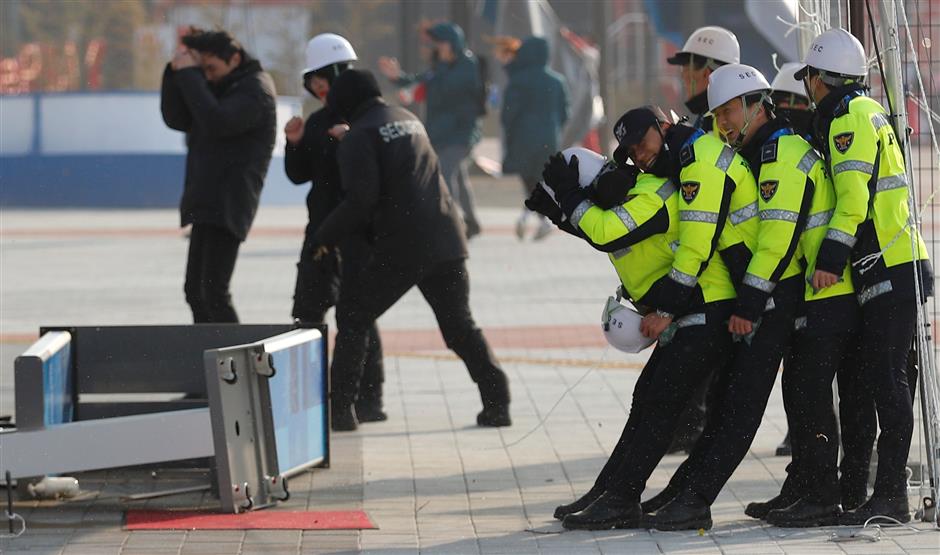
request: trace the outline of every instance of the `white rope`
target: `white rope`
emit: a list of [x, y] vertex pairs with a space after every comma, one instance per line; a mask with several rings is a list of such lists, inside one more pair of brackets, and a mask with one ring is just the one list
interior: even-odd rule
[[503, 448], [509, 448], [519, 444], [530, 436], [539, 429], [543, 427], [545, 423], [554, 411], [569, 394], [585, 379], [592, 373], [596, 371], [605, 360], [610, 349], [608, 345], [604, 350], [598, 364], [588, 369], [570, 386], [566, 389], [549, 410], [539, 421], [536, 425], [520, 437], [513, 441], [504, 445]]
[[[921, 422], [925, 438], [932, 451], [927, 453], [927, 464], [921, 463], [921, 469], [927, 466], [929, 479], [935, 482], [940, 476], [940, 463], [936, 458], [937, 443], [940, 438], [940, 430], [936, 421], [937, 416], [940, 412], [940, 383], [938, 383], [933, 352], [934, 345], [930, 339], [927, 330], [930, 320], [925, 304], [918, 303], [918, 333], [916, 334], [918, 357], [921, 368], [919, 373], [921, 385], [919, 393], [922, 408], [927, 416], [927, 422]], [[896, 14], [900, 13], [905, 29], [913, 67], [917, 80], [923, 104], [931, 115], [921, 72], [917, 53], [903, 1], [896, 3]], [[927, 118], [927, 126], [930, 133], [934, 155], [937, 155], [937, 167], [940, 167], [940, 149], [932, 119]], [[920, 291], [920, 276], [914, 271], [915, 291]], [[913, 167], [910, 153], [907, 160], [908, 170], [913, 180]], [[936, 497], [938, 484], [934, 482], [932, 494]], [[927, 203], [935, 196], [933, 191]], [[912, 237], [912, 248], [916, 246]], [[912, 194], [917, 193], [912, 186]], [[922, 476], [922, 491], [924, 481]], [[909, 139], [906, 144], [910, 147]]]
[[14, 521], [18, 520], [21, 524], [21, 526], [18, 532], [10, 533], [0, 533], [0, 538], [5, 539], [11, 539], [16, 538], [24, 534], [27, 528], [26, 522], [24, 518], [20, 515], [16, 513], [5, 512], [8, 521]]
[[929, 116], [935, 123], [940, 123], [940, 116], [937, 112], [933, 111], [929, 105], [923, 103], [923, 101], [912, 92], [908, 92], [906, 97], [911, 100]]

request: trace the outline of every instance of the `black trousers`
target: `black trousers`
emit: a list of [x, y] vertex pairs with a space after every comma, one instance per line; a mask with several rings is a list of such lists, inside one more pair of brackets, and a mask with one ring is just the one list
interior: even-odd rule
[[195, 323], [238, 323], [238, 317], [233, 305], [229, 289], [241, 240], [223, 228], [210, 224], [194, 223], [191, 230], [184, 289], [185, 297], [192, 311]]
[[704, 325], [695, 325], [679, 328], [672, 340], [665, 346], [657, 345], [642, 373], [634, 391], [630, 415], [618, 443], [598, 479], [598, 485], [606, 482], [606, 490], [616, 492], [638, 501], [648, 479], [668, 449], [681, 413], [694, 393], [711, 374], [713, 369], [725, 365], [732, 352], [731, 336], [727, 331], [727, 322], [734, 305], [734, 301], [721, 301], [706, 306], [706, 321]]
[[404, 263], [400, 258], [387, 253], [376, 252], [350, 290], [345, 285], [337, 311], [338, 331], [331, 370], [333, 387], [332, 396], [333, 402], [341, 406], [353, 402], [360, 393], [360, 383], [367, 354], [368, 334], [375, 321], [413, 287], [417, 286], [433, 310], [446, 345], [460, 357], [466, 366], [472, 379], [478, 385], [484, 405], [489, 406], [508, 404], [510, 400], [508, 380], [499, 366], [482, 333], [473, 320], [469, 305], [469, 279], [464, 259], [440, 262], [428, 265]]
[[308, 226], [297, 266], [297, 270], [292, 317], [303, 322], [319, 323], [324, 321], [326, 312], [337, 303], [340, 295], [341, 267], [341, 257], [337, 248], [331, 248], [329, 252], [318, 259], [314, 259], [316, 245], [312, 238], [316, 230]]
[[802, 278], [792, 278], [779, 283], [774, 292], [775, 308], [763, 313], [759, 327], [749, 343], [743, 341], [736, 344], [732, 361], [721, 369], [714, 401], [703, 435], [693, 448], [688, 458], [677, 473], [675, 485], [684, 482], [685, 488], [711, 504], [746, 455], [759, 427], [781, 362], [790, 346], [795, 318], [803, 288]]
[[[314, 259], [316, 246], [312, 238], [316, 230], [308, 225], [298, 263], [292, 316], [303, 322], [321, 323], [325, 321], [326, 312], [332, 307], [339, 305], [344, 290], [353, 288], [351, 281], [356, 280], [371, 258], [371, 247], [363, 236], [355, 235], [346, 238], [338, 248], [332, 248], [318, 259]], [[384, 378], [384, 362], [381, 340], [377, 326], [374, 322], [368, 331], [366, 356], [357, 404], [366, 404], [374, 407], [382, 404]]]
[[859, 375], [858, 386], [860, 402], [870, 399], [874, 400], [880, 432], [877, 443], [878, 462], [873, 495], [879, 497], [898, 497], [906, 495], [906, 464], [913, 432], [913, 388], [908, 374], [916, 375], [909, 366], [909, 356], [916, 326], [916, 302], [914, 298], [900, 298], [890, 292], [874, 298], [861, 307], [862, 319], [859, 337]]
[[[837, 464], [840, 440], [840, 433], [832, 401], [832, 384], [836, 375], [840, 377], [840, 395], [844, 400], [842, 404], [842, 424], [849, 427], [848, 434], [841, 436], [851, 444], [860, 434], [847, 423], [862, 416], [852, 408], [857, 405], [859, 397], [847, 390], [843, 391], [843, 383], [854, 380], [853, 374], [858, 374], [856, 325], [846, 321], [846, 329], [838, 333], [819, 335], [808, 329], [797, 331], [792, 349], [786, 361], [782, 381], [784, 405], [790, 426], [792, 458], [785, 487], [791, 488], [788, 493], [794, 493], [818, 504], [838, 504], [841, 498]], [[858, 449], [847, 449], [847, 453], [857, 454]], [[866, 485], [862, 482], [861, 487], [864, 495]], [[870, 454], [870, 442], [865, 450]]]

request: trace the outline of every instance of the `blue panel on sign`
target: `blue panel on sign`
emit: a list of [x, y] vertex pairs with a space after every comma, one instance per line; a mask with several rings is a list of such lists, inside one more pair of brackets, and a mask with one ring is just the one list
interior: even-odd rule
[[60, 349], [43, 362], [44, 425], [49, 426], [73, 421], [72, 382], [72, 376], [70, 360], [71, 356], [71, 349], [67, 344], [64, 348]]
[[324, 342], [323, 337], [272, 353], [276, 373], [268, 382], [270, 393], [279, 473], [285, 473], [296, 468], [309, 465], [325, 457], [327, 442], [326, 413], [327, 407], [324, 384], [326, 369], [324, 353]]

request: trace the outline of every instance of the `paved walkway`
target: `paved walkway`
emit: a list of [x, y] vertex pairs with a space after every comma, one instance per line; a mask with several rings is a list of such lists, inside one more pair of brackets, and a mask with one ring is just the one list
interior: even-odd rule
[[[885, 530], [881, 541], [833, 542], [829, 535], [851, 530], [787, 530], [764, 526], [742, 514], [745, 503], [774, 496], [783, 477], [787, 458], [773, 457], [773, 450], [786, 431], [778, 384], [752, 450], [713, 507], [716, 528], [703, 534], [636, 531], [566, 532], [550, 517], [554, 507], [586, 492], [621, 432], [635, 379], [647, 355], [629, 356], [605, 348], [597, 325], [601, 307], [618, 282], [605, 257], [560, 232], [539, 243], [520, 243], [512, 233], [515, 209], [491, 207], [481, 209], [485, 231], [471, 246], [472, 306], [512, 381], [514, 426], [506, 429], [479, 429], [473, 425], [480, 399], [463, 366], [443, 347], [431, 312], [418, 293], [411, 292], [380, 320], [387, 357], [386, 405], [389, 421], [363, 425], [358, 432], [333, 435], [333, 468], [306, 473], [291, 480], [292, 499], [276, 509], [365, 509], [380, 528], [366, 531], [128, 532], [121, 528], [123, 509], [146, 507], [215, 507], [216, 499], [201, 493], [134, 502], [121, 501], [124, 495], [208, 483], [207, 470], [178, 467], [121, 470], [80, 474], [82, 496], [67, 502], [18, 501], [14, 510], [26, 518], [29, 529], [20, 539], [0, 540], [0, 552], [9, 553], [148, 553], [325, 553], [362, 551], [380, 553], [938, 553], [940, 536], [926, 526]], [[0, 414], [12, 413], [12, 362], [45, 324], [133, 324], [188, 323], [190, 317], [181, 292], [186, 243], [177, 228], [175, 211], [6, 211], [0, 214]], [[233, 284], [235, 303], [243, 322], [282, 322], [288, 319], [304, 217], [302, 208], [262, 208], [254, 232], [242, 248]], [[658, 492], [682, 458], [669, 455], [652, 476], [648, 489]]]

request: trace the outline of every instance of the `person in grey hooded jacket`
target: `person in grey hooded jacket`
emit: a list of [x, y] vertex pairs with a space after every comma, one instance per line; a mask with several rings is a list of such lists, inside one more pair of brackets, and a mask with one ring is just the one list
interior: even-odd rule
[[432, 145], [438, 155], [442, 171], [452, 197], [458, 202], [461, 208], [468, 238], [480, 233], [480, 224], [475, 211], [472, 188], [467, 167], [471, 150], [481, 138], [480, 118], [484, 113], [485, 92], [478, 59], [466, 46], [463, 31], [457, 24], [444, 22], [432, 26], [424, 32], [434, 45], [432, 67], [421, 74], [405, 74], [395, 58], [379, 58], [379, 70], [397, 86], [406, 86], [418, 83], [426, 87], [426, 109], [425, 126]]
[[[504, 174], [518, 174], [523, 182], [525, 196], [529, 197], [541, 179], [541, 172], [550, 155], [559, 150], [559, 137], [569, 115], [568, 96], [563, 77], [547, 67], [549, 56], [549, 44], [544, 38], [531, 36], [523, 40], [519, 48], [504, 67], [509, 77], [505, 90], [500, 118], [504, 134], [504, 154], [502, 166]], [[535, 239], [541, 239], [555, 226], [540, 214], [541, 224], [535, 234]], [[516, 225], [516, 233], [521, 241], [525, 232], [525, 223], [530, 212], [525, 208]]]

